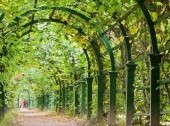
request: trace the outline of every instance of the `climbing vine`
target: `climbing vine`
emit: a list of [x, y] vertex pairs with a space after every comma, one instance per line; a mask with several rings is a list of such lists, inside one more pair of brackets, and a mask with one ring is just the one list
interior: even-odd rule
[[[6, 109], [14, 107], [28, 96], [22, 95], [19, 100], [18, 94], [27, 89], [31, 93], [29, 104], [43, 109], [54, 109], [59, 112], [68, 113], [75, 116], [81, 114], [82, 115], [87, 114], [89, 119], [93, 116], [98, 118], [98, 121], [102, 121], [102, 118], [109, 118], [109, 124], [117, 123], [124, 125], [130, 125], [131, 123], [150, 124], [157, 125], [151, 120], [154, 115], [152, 112], [153, 100], [152, 92], [160, 97], [160, 101], [157, 105], [161, 110], [157, 113], [161, 115], [160, 123], [170, 119], [165, 111], [169, 111], [170, 95], [169, 81], [170, 71], [169, 66], [170, 18], [169, 1], [137, 0], [112, 0], [108, 2], [107, 0], [98, 1], [88, 0], [83, 1], [71, 0], [34, 0], [30, 1], [26, 0], [22, 1], [14, 0], [0, 0], [0, 93], [0, 117], [3, 117]], [[152, 68], [155, 68], [159, 72], [154, 79]], [[152, 85], [159, 85], [155, 88], [161, 91], [156, 92]], [[162, 56], [162, 61], [158, 60]], [[152, 58], [156, 58], [154, 63]], [[122, 121], [126, 116], [126, 121]]]

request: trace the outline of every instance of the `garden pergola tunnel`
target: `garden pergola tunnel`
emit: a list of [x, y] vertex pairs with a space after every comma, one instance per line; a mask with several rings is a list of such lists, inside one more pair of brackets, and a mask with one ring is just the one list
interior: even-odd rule
[[21, 104], [20, 99], [21, 101], [20, 97], [21, 93], [27, 92], [26, 93], [28, 94], [27, 107], [29, 110], [30, 106], [30, 101], [31, 103], [30, 96], [30, 91], [25, 89], [21, 91], [20, 91], [18, 95], [18, 107], [19, 109]]
[[[57, 101], [56, 106], [61, 112], [65, 113], [67, 110], [69, 99], [72, 96], [74, 100], [74, 113], [75, 117], [79, 112], [83, 115], [87, 114], [87, 118], [90, 119], [93, 112], [92, 103], [94, 99], [94, 92], [93, 86], [95, 82], [97, 85], [96, 91], [97, 95], [96, 107], [97, 119], [99, 122], [103, 120], [105, 114], [104, 110], [106, 101], [109, 101], [109, 106], [107, 112], [109, 112], [109, 124], [114, 125], [118, 123], [117, 120], [120, 110], [122, 106], [125, 106], [125, 125], [129, 126], [135, 123], [135, 117], [142, 117], [146, 116], [149, 117], [149, 126], [160, 126], [160, 117], [165, 114], [169, 114], [169, 112], [161, 110], [160, 89], [161, 84], [170, 84], [165, 80], [169, 80], [169, 74], [161, 81], [160, 73], [162, 77], [163, 70], [160, 68], [160, 64], [164, 64], [166, 63], [161, 61], [161, 57], [169, 57], [163, 53], [167, 51], [169, 52], [170, 46], [164, 46], [167, 44], [160, 45], [162, 44], [158, 40], [158, 36], [162, 33], [157, 32], [158, 26], [162, 23], [169, 21], [170, 12], [168, 8], [165, 12], [153, 19], [152, 12], [149, 7], [151, 6], [152, 2], [136, 0], [133, 5], [129, 5], [130, 10], [121, 15], [121, 12], [112, 12], [111, 21], [112, 24], [98, 26], [99, 22], [94, 22], [90, 12], [78, 9], [78, 5], [69, 7], [67, 6], [57, 6], [53, 7], [49, 6], [38, 6], [38, 1], [35, 0], [34, 8], [23, 13], [14, 18], [14, 20], [6, 27], [5, 32], [2, 32], [2, 40], [4, 43], [3, 47], [6, 47], [7, 39], [14, 35], [17, 39], [21, 39], [33, 32], [38, 32], [32, 28], [37, 24], [50, 23], [62, 24], [62, 29], [65, 28], [68, 30], [72, 29], [76, 31], [76, 34], [86, 38], [88, 43], [81, 44], [81, 47], [84, 52], [84, 57], [86, 57], [87, 63], [86, 77], [82, 79], [78, 77], [78, 75], [74, 74], [74, 79], [69, 85], [65, 80], [59, 79], [57, 81], [60, 88], [56, 92], [56, 97]], [[138, 113], [136, 95], [142, 90], [149, 98], [148, 109], [144, 111], [140, 110]], [[144, 81], [146, 77], [140, 76], [141, 68], [145, 66], [147, 81]], [[118, 101], [119, 94], [123, 94], [125, 98], [125, 103]], [[0, 23], [5, 19], [5, 12], [1, 14]], [[135, 14], [141, 15], [131, 22], [131, 17], [135, 17]], [[97, 72], [92, 72], [93, 70], [92, 66], [97, 65]], [[64, 34], [61, 29], [55, 34]], [[67, 21], [62, 18], [63, 14], [67, 16]], [[68, 92], [73, 92], [75, 95], [69, 95]], [[94, 33], [86, 32], [94, 29]], [[139, 77], [143, 81], [134, 80]], [[167, 93], [169, 92], [169, 87], [166, 85]], [[43, 16], [39, 17], [35, 15], [41, 15], [43, 12]], [[79, 21], [78, 26], [75, 22]], [[5, 56], [3, 52], [1, 57]], [[145, 83], [142, 85], [136, 83], [138, 83]], [[2, 99], [2, 94], [0, 94], [0, 98]], [[73, 36], [71, 32], [69, 36]], [[106, 94], [108, 90], [110, 94]], [[57, 14], [62, 16], [56, 16]], [[168, 39], [165, 43], [168, 43]], [[78, 40], [78, 43], [82, 40]], [[80, 88], [82, 92], [79, 92]], [[105, 99], [107, 96], [108, 100]]]

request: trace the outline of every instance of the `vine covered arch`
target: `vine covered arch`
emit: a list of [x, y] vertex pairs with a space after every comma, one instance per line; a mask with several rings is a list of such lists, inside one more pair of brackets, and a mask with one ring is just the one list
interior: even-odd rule
[[[129, 126], [136, 121], [133, 120], [146, 116], [149, 117], [149, 124], [156, 126], [160, 125], [160, 117], [168, 112], [161, 111], [161, 101], [160, 97], [162, 92], [166, 93], [162, 88], [160, 91], [160, 82], [165, 85], [167, 95], [169, 95], [168, 79], [169, 71], [166, 75], [165, 69], [169, 65], [165, 65], [166, 59], [169, 55], [165, 55], [169, 50], [169, 46], [166, 47], [169, 39], [167, 34], [170, 31], [165, 27], [168, 26], [170, 12], [168, 8], [170, 4], [165, 2], [156, 2], [141, 0], [126, 2], [118, 1], [125, 4], [117, 4], [111, 3], [116, 7], [122, 7], [122, 11], [118, 9], [113, 11], [105, 8], [109, 6], [106, 2], [92, 2], [90, 5], [86, 0], [82, 7], [79, 3], [70, 5], [53, 7], [49, 6], [38, 6], [38, 1], [35, 0], [34, 8], [23, 13], [16, 17], [13, 22], [8, 25], [3, 33], [3, 40], [7, 41], [11, 36], [11, 31], [14, 32], [18, 39], [28, 35], [28, 38], [31, 32], [37, 32], [34, 26], [35, 24], [47, 22], [54, 22], [62, 25], [60, 26], [61, 30], [58, 30], [57, 34], [65, 34], [75, 38], [79, 33], [81, 37], [77, 39], [77, 41], [83, 49], [88, 64], [87, 70], [88, 74], [86, 81], [82, 80], [78, 82], [77, 75], [75, 75], [75, 90], [74, 88], [75, 115], [79, 113], [79, 102], [81, 102], [81, 110], [84, 115], [86, 109], [84, 100], [86, 96], [83, 90], [87, 90], [87, 117], [91, 119], [92, 111], [92, 93], [97, 94], [97, 105], [96, 110], [98, 121], [102, 121], [103, 115], [109, 111], [109, 125], [116, 124], [117, 116], [121, 115], [125, 113], [126, 120], [124, 125]], [[72, 90], [72, 86], [65, 86], [64, 80], [57, 80], [64, 85], [60, 85], [60, 89], [56, 91], [58, 95], [59, 104], [58, 107], [62, 107], [62, 111], [65, 112], [67, 107], [65, 91]], [[81, 83], [82, 92], [81, 93], [81, 101], [78, 97], [78, 86], [76, 87], [76, 83]], [[144, 99], [145, 105], [141, 104], [142, 100], [137, 99], [140, 95], [144, 95]], [[93, 92], [92, 83], [98, 83], [97, 84], [97, 89], [95, 93]], [[98, 8], [97, 12], [94, 10], [90, 12], [84, 8], [89, 5], [89, 9]], [[97, 71], [91, 72], [93, 68], [89, 66], [97, 64]], [[5, 15], [2, 12], [0, 20], [2, 22]], [[161, 33], [166, 35], [166, 40], [162, 39]], [[158, 9], [162, 7], [165, 12], [158, 12]], [[118, 101], [119, 97], [123, 97], [127, 100]], [[71, 33], [66, 33], [70, 29], [76, 29]], [[165, 62], [161, 62], [161, 58], [163, 56]], [[159, 29], [159, 25], [165, 29], [163, 30]], [[96, 62], [92, 64], [93, 58], [95, 58]], [[103, 9], [105, 17], [101, 14]], [[67, 27], [64, 32], [63, 27]], [[87, 87], [83, 85], [87, 82]], [[125, 109], [121, 107], [125, 104]], [[144, 110], [139, 107], [144, 106]], [[92, 78], [96, 78], [94, 82]], [[135, 80], [135, 78], [139, 78], [139, 80]], [[37, 16], [35, 15], [44, 15], [42, 16]], [[160, 63], [162, 67], [160, 70]], [[109, 90], [109, 96], [107, 93]], [[89, 51], [89, 56], [87, 51]]]
[[26, 89], [23, 89], [23, 90], [19, 92], [18, 97], [18, 107], [19, 109], [21, 105], [20, 98], [21, 93], [26, 92], [28, 95], [28, 99], [27, 106], [28, 110], [30, 107], [31, 99], [30, 95], [30, 91]]

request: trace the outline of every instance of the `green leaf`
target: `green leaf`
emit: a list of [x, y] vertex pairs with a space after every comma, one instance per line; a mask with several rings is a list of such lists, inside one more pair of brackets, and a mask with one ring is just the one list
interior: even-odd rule
[[1, 8], [0, 11], [0, 23], [2, 21], [5, 16], [5, 14], [3, 10]]

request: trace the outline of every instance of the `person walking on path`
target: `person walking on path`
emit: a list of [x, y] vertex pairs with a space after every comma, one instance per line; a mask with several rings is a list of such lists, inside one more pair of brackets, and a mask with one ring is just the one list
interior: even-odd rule
[[27, 101], [25, 99], [23, 102], [23, 108], [27, 108]]

